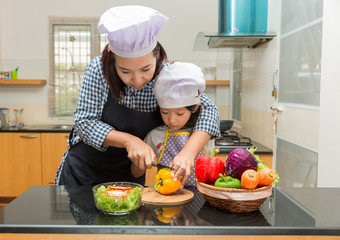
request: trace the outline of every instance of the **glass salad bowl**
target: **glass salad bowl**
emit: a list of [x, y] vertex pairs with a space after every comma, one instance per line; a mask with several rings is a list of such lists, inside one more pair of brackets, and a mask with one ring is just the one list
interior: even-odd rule
[[145, 188], [141, 185], [136, 183], [128, 182], [109, 182], [105, 183], [99, 184], [92, 188], [95, 204], [97, 209], [108, 215], [122, 215], [127, 214], [139, 208], [141, 204], [141, 200], [142, 190]]

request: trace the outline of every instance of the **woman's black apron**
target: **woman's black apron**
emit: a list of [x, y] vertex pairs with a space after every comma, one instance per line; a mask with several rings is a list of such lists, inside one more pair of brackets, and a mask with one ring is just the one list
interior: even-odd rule
[[[134, 178], [131, 174], [131, 161], [127, 156], [127, 152], [125, 148], [108, 147], [106, 151], [102, 152], [81, 141], [70, 147], [69, 151], [64, 163], [59, 182], [60, 185], [67, 185], [71, 186], [80, 185], [92, 185], [106, 182], [119, 181], [125, 181], [134, 182], [145, 185], [145, 174], [138, 178]], [[162, 121], [159, 109], [153, 112], [142, 112], [131, 109], [117, 103], [109, 92], [107, 102], [105, 103], [101, 120], [119, 131], [129, 133], [142, 139], [144, 139], [148, 132], [154, 128], [162, 124]]]

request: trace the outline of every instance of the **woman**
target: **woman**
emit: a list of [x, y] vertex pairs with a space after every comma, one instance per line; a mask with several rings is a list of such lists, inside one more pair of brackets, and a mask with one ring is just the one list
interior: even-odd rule
[[[68, 140], [69, 148], [64, 154], [57, 172], [55, 183], [66, 185], [89, 185], [112, 181], [130, 181], [145, 184], [145, 174], [138, 178], [133, 177], [131, 173], [131, 163], [133, 162], [139, 169], [144, 170], [151, 167], [155, 157], [153, 150], [142, 140], [148, 132], [162, 123], [156, 99], [153, 93], [154, 80], [167, 59], [165, 51], [156, 39], [160, 30], [167, 21], [167, 17], [150, 8], [141, 6], [122, 6], [109, 9], [101, 16], [98, 27], [100, 33], [107, 33], [109, 44], [105, 48], [102, 55], [93, 59], [86, 70], [79, 95], [74, 116], [74, 127]], [[174, 180], [184, 174], [182, 181], [184, 185], [193, 167], [195, 157], [211, 137], [219, 135], [219, 116], [216, 106], [206, 97], [201, 99], [202, 109], [199, 119], [195, 127], [194, 132], [182, 150], [173, 160], [171, 164], [175, 170]]]

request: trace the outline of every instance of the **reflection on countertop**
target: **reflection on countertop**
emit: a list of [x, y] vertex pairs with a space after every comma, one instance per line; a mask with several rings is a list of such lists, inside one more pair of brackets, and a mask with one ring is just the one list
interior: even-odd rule
[[[339, 207], [340, 189], [323, 188], [311, 189], [307, 197], [314, 196], [309, 200], [316, 203], [313, 208], [308, 209], [300, 203], [300, 199], [291, 198], [285, 191], [277, 187], [273, 188], [273, 193], [262, 205], [259, 210], [248, 213], [234, 213], [222, 211], [213, 207], [206, 202], [202, 204], [197, 204], [198, 195], [195, 196], [192, 202], [176, 206], [164, 206], [143, 204], [140, 208], [129, 215], [119, 216], [109, 216], [101, 213], [95, 206], [91, 186], [68, 187], [64, 186], [34, 186], [9, 204], [0, 211], [0, 232], [13, 233], [71, 233], [86, 234], [90, 233], [111, 234], [184, 234], [223, 235], [331, 235], [340, 236]], [[160, 210], [171, 212], [171, 216], [159, 216]], [[301, 197], [307, 193], [301, 192]]]

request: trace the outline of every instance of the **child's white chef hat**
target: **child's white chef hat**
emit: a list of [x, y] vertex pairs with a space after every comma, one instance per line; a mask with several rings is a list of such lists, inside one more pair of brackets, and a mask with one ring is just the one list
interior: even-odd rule
[[156, 80], [154, 88], [154, 92], [158, 102], [159, 106], [163, 108], [175, 108], [188, 106], [198, 104], [200, 101], [200, 95], [205, 89], [205, 79], [200, 67], [196, 65], [191, 63], [180, 62], [176, 62], [168, 66], [165, 66], [161, 71]]
[[129, 58], [134, 58], [143, 56], [151, 52], [157, 44], [157, 37], [162, 27], [168, 20], [168, 18], [152, 8], [135, 5], [129, 5], [127, 6], [120, 6], [111, 8], [102, 14], [98, 25], [98, 29], [101, 34], [107, 33], [110, 50], [119, 56]]

